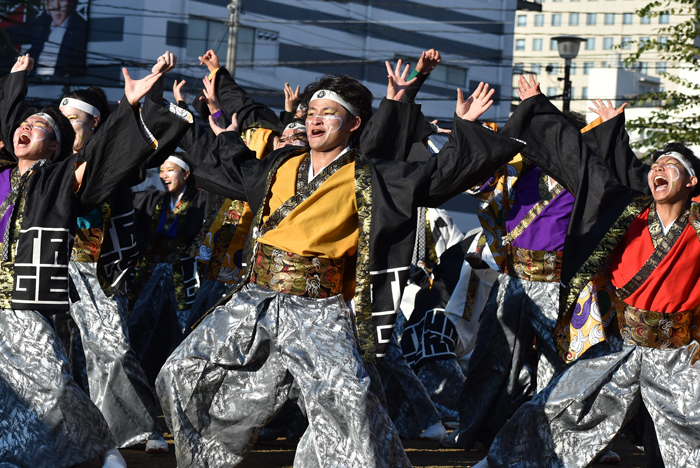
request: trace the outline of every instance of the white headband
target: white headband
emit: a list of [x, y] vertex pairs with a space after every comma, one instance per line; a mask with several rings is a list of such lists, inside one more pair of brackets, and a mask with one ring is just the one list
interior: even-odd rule
[[87, 113], [88, 114], [94, 116], [101, 117], [100, 111], [95, 107], [83, 101], [77, 99], [71, 98], [64, 98], [60, 105], [61, 107], [66, 106], [72, 107]]
[[176, 156], [171, 155], [167, 158], [165, 162], [171, 162], [177, 165], [186, 171], [190, 171], [190, 168], [188, 164], [183, 160]]
[[309, 102], [310, 103], [315, 100], [320, 99], [327, 99], [335, 102], [341, 105], [346, 108], [349, 112], [355, 116], [360, 116], [359, 111], [353, 105], [349, 103], [338, 94], [336, 92], [329, 90], [320, 90], [315, 92]]
[[60, 131], [59, 131], [55, 121], [54, 120], [50, 115], [43, 113], [39, 113], [32, 115], [34, 116], [43, 118], [48, 122], [52, 129], [55, 135], [56, 140], [60, 143], [61, 143], [61, 136]]
[[307, 132], [307, 130], [304, 124], [297, 122], [292, 122], [286, 126], [283, 132], [291, 129], [292, 130], [299, 130], [305, 133]]
[[675, 151], [671, 151], [663, 154], [657, 158], [657, 161], [660, 157], [667, 156], [672, 157], [676, 159], [683, 165], [690, 177], [695, 177], [695, 172], [692, 167], [689, 161], [681, 154]]

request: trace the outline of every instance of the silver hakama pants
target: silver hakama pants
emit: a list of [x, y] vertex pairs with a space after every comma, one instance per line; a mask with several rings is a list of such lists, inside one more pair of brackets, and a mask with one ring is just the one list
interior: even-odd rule
[[36, 311], [24, 310], [2, 309], [0, 313], [0, 466], [30, 468], [45, 467], [58, 468], [76, 465], [98, 456], [115, 446], [110, 430], [100, 411], [72, 379], [65, 350], [54, 330], [43, 316]]
[[340, 297], [313, 299], [274, 292], [249, 283], [225, 305], [218, 308], [203, 321], [172, 354], [159, 374], [156, 385], [166, 420], [174, 435], [177, 461], [180, 468], [194, 467], [211, 468], [238, 465], [250, 450], [262, 428], [272, 419], [286, 401], [292, 382], [297, 387], [310, 424], [297, 446], [294, 466], [303, 468], [324, 467], [410, 467], [409, 463], [397, 434], [384, 408], [370, 389], [370, 381], [359, 354], [350, 311]]
[[106, 297], [97, 279], [95, 263], [69, 262], [69, 272], [81, 301], [71, 303], [70, 312], [80, 331], [86, 362], [90, 398], [101, 411], [107, 422], [118, 447], [126, 447], [146, 441], [153, 433], [160, 433], [160, 428], [157, 418], [155, 400], [136, 356], [129, 343], [124, 314], [126, 307], [125, 301], [119, 301]]
[[558, 312], [559, 284], [555, 282], [533, 282], [501, 274], [494, 286], [484, 311], [475, 349], [469, 362], [469, 367], [460, 399], [460, 411], [459, 446], [470, 449], [477, 440], [488, 446], [516, 409], [534, 393], [531, 376], [526, 370], [526, 362], [532, 354], [533, 341], [536, 336], [538, 353], [537, 372], [537, 389], [543, 389], [555, 374], [561, 372], [564, 367], [558, 356], [553, 338]]
[[[615, 348], [609, 343], [603, 342], [590, 349], [584, 356], [574, 363], [533, 400], [523, 405], [503, 428], [491, 447], [488, 457], [489, 467], [560, 468], [586, 467], [601, 453], [643, 404], [651, 416], [665, 466], [676, 468], [696, 468], [700, 462], [700, 363], [693, 364], [693, 359], [698, 351], [698, 344], [694, 343], [679, 349], [657, 349], [626, 345]], [[603, 350], [607, 352], [595, 358]]]

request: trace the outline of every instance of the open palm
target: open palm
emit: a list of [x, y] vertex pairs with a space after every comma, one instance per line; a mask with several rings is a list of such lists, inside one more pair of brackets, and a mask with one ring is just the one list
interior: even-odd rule
[[493, 103], [492, 97], [495, 91], [494, 89], [489, 89], [489, 84], [480, 81], [480, 84], [471, 96], [465, 100], [462, 90], [458, 89], [458, 93], [456, 109], [456, 114], [461, 118], [465, 120], [474, 121], [478, 120], [480, 116], [488, 110]]
[[134, 80], [131, 78], [127, 69], [122, 69], [125, 81], [125, 95], [127, 99], [132, 106], [136, 106], [137, 104], [145, 95], [162, 75], [161, 73], [150, 74], [139, 80]]

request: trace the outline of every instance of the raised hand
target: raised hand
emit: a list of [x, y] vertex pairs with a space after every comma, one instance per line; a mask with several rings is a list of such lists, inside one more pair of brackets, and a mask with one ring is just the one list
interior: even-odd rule
[[423, 74], [427, 74], [431, 73], [440, 62], [441, 58], [439, 51], [431, 49], [422, 53], [420, 58], [416, 67], [416, 71]]
[[536, 81], [533, 75], [529, 75], [529, 81], [522, 75], [521, 75], [518, 82], [518, 88], [517, 92], [521, 100], [525, 101], [524, 100], [539, 94], [542, 94], [540, 90], [540, 83], [536, 82]]
[[295, 91], [291, 86], [287, 81], [284, 88], [285, 98], [285, 112], [295, 112], [296, 109], [295, 106], [299, 98], [300, 90], [300, 86], [297, 86]]
[[164, 74], [173, 69], [174, 69], [177, 61], [177, 57], [172, 53], [167, 50], [164, 54], [158, 57], [157, 61], [152, 68], [152, 74], [159, 73]]
[[591, 101], [596, 108], [591, 107], [587, 108], [591, 111], [597, 114], [602, 118], [603, 122], [609, 120], [623, 112], [625, 107], [627, 106], [627, 103], [623, 103], [619, 108], [615, 109], [610, 100], [608, 100], [605, 102], [600, 99], [595, 99]]
[[141, 99], [152, 87], [162, 75], [161, 73], [153, 73], [139, 80], [134, 80], [131, 78], [127, 69], [123, 68], [122, 70], [125, 81], [125, 94], [128, 101], [132, 106], [136, 106]]
[[450, 134], [452, 130], [450, 129], [445, 129], [438, 126], [438, 120], [436, 119], [430, 122], [437, 128], [437, 133], [440, 134], [440, 133], [445, 134]]
[[16, 61], [13, 65], [11, 72], [12, 73], [20, 71], [25, 71], [29, 72], [33, 69], [34, 59], [29, 56], [28, 54], [18, 56]]
[[216, 98], [215, 85], [216, 75], [214, 75], [210, 81], [207, 76], [203, 80], [204, 85], [203, 94], [199, 99], [207, 104], [208, 107], [211, 114], [217, 113], [220, 109], [218, 102]]
[[183, 86], [185, 85], [186, 81], [184, 80], [178, 83], [178, 81], [174, 79], [173, 90], [174, 98], [176, 102], [185, 101], [187, 99], [183, 99], [182, 90]]
[[415, 78], [409, 81], [406, 81], [411, 66], [407, 64], [402, 73], [401, 69], [403, 60], [399, 59], [395, 70], [392, 69], [391, 64], [387, 61], [385, 62], [388, 74], [387, 99], [399, 101], [400, 100], [409, 84], [413, 83]]
[[209, 123], [212, 130], [217, 136], [222, 133], [230, 131], [237, 132], [239, 128], [237, 120], [237, 113], [234, 113], [231, 118], [232, 122], [229, 126], [225, 128], [218, 125], [216, 121], [211, 114], [209, 117]]
[[489, 85], [481, 81], [477, 88], [471, 96], [465, 100], [462, 90], [458, 88], [457, 95], [456, 115], [464, 120], [475, 121], [484, 113], [488, 110], [493, 103], [492, 97], [495, 91], [494, 89], [489, 89]]
[[210, 49], [203, 56], [199, 56], [200, 65], [206, 65], [210, 73], [215, 71], [220, 68], [220, 62], [218, 57], [214, 51]]

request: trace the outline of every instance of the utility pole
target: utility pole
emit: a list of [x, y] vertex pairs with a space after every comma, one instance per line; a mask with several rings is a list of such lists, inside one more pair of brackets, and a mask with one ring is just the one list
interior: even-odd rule
[[229, 11], [229, 35], [227, 55], [226, 66], [232, 77], [235, 77], [236, 57], [237, 39], [240, 15], [240, 6], [242, 0], [231, 0], [231, 2], [227, 7]]

